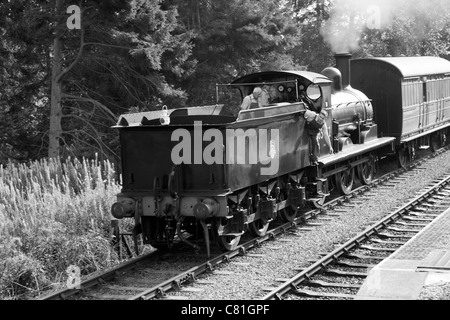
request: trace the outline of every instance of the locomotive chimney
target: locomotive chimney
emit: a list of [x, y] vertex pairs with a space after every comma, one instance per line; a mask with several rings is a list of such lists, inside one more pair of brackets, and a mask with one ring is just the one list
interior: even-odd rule
[[342, 76], [342, 84], [343, 88], [350, 86], [350, 79], [351, 81], [350, 74], [350, 60], [352, 56], [350, 53], [345, 53], [341, 54], [337, 54], [335, 55], [336, 63], [336, 68], [341, 72]]

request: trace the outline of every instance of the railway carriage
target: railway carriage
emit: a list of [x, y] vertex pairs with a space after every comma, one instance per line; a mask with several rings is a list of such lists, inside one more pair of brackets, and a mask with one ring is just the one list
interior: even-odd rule
[[436, 57], [387, 57], [383, 58], [376, 58], [354, 59], [351, 63], [351, 71], [352, 85], [372, 97], [375, 111], [375, 121], [380, 125], [380, 135], [396, 137], [396, 147], [400, 165], [404, 166], [408, 160], [414, 159], [417, 149], [430, 147], [434, 150], [446, 144], [450, 126], [450, 61]]
[[[409, 109], [401, 103], [412, 90], [409, 82], [399, 82], [400, 75], [388, 81], [380, 78], [392, 76], [387, 74], [371, 78], [375, 71], [368, 74], [351, 70], [351, 54], [336, 55], [337, 67], [324, 69], [321, 74], [305, 71], [270, 71], [251, 74], [238, 79], [227, 85], [236, 89], [242, 99], [257, 86], [275, 88], [277, 99], [266, 107], [242, 111], [236, 116], [229, 113], [227, 107], [219, 104], [210, 106], [173, 109], [122, 115], [116, 126], [120, 135], [122, 166], [122, 189], [111, 210], [115, 219], [129, 218], [134, 220], [133, 236], [142, 234], [143, 242], [159, 248], [170, 247], [177, 241], [182, 241], [196, 249], [201, 249], [191, 238], [204, 239], [209, 255], [211, 238], [223, 250], [232, 250], [238, 246], [241, 237], [247, 230], [258, 237], [265, 234], [271, 221], [279, 217], [287, 222], [293, 222], [299, 209], [307, 206], [320, 208], [333, 185], [343, 194], [348, 194], [357, 180], [364, 184], [370, 183], [374, 174], [377, 159], [382, 156], [395, 153], [395, 148], [407, 143], [411, 133], [425, 134], [443, 140], [447, 129], [448, 99], [428, 103], [428, 122], [414, 131], [414, 123], [407, 119], [421, 116], [425, 107], [421, 105], [417, 115], [409, 114], [398, 120], [400, 110]], [[327, 115], [323, 128], [316, 138], [319, 146], [318, 163], [311, 162], [311, 138], [305, 115], [312, 111], [319, 113], [326, 109]], [[395, 82], [400, 89], [400, 99], [391, 105], [390, 91], [382, 91], [392, 87], [389, 81]], [[354, 68], [365, 68], [366, 59], [352, 62]], [[445, 96], [446, 88], [444, 82], [439, 85], [423, 85], [424, 89], [442, 87]], [[384, 116], [390, 109], [395, 110], [394, 118]], [[437, 77], [444, 81], [447, 71]], [[436, 122], [430, 122], [431, 116], [436, 116]], [[431, 98], [440, 94], [430, 93]]]

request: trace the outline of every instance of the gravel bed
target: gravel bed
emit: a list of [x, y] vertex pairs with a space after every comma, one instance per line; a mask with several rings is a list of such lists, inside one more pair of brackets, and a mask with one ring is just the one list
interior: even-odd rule
[[[214, 284], [199, 284], [193, 283], [191, 287], [202, 288], [202, 292], [172, 292], [173, 295], [182, 295], [191, 300], [238, 300], [259, 299], [268, 293], [262, 288], [277, 287], [281, 284], [274, 281], [278, 278], [292, 278], [296, 273], [293, 269], [308, 265], [308, 261], [320, 259], [320, 253], [331, 252], [337, 244], [344, 243], [364, 230], [393, 210], [402, 206], [421, 190], [425, 190], [430, 185], [430, 181], [440, 178], [442, 174], [450, 172], [450, 153], [447, 152], [421, 165], [427, 170], [418, 170], [414, 173], [409, 173], [408, 178], [396, 186], [379, 188], [370, 191], [371, 195], [376, 193], [380, 196], [369, 197], [362, 203], [354, 204], [347, 212], [335, 217], [321, 226], [314, 227], [313, 231], [303, 232], [298, 231], [298, 236], [284, 235], [283, 238], [289, 238], [290, 242], [277, 241], [273, 243], [265, 243], [260, 247], [250, 252], [254, 254], [262, 254], [264, 257], [239, 257], [231, 263], [219, 266], [216, 270], [231, 272], [233, 274], [215, 275], [210, 274], [198, 278], [214, 281]], [[421, 299], [438, 299], [443, 291], [450, 298], [448, 287], [438, 286], [436, 290], [431, 289], [421, 294]], [[367, 255], [367, 251], [358, 249], [358, 253]], [[279, 249], [269, 249], [274, 245]], [[382, 255], [378, 252], [370, 255]]]
[[450, 298], [450, 283], [446, 282], [441, 282], [436, 284], [427, 286], [424, 287], [418, 299], [419, 300], [449, 300]]

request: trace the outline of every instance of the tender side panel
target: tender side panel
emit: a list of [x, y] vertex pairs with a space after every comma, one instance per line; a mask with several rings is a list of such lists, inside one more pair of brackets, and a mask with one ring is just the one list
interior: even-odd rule
[[[227, 154], [227, 174], [229, 186], [232, 190], [237, 190], [261, 183], [281, 175], [296, 171], [302, 168], [309, 166], [309, 139], [306, 127], [306, 122], [301, 112], [282, 119], [269, 119], [263, 122], [255, 121], [254, 125], [248, 122], [241, 128], [235, 128], [231, 129], [236, 133], [233, 139], [227, 139], [226, 149], [235, 151]], [[261, 137], [261, 132], [268, 132], [267, 136]], [[261, 160], [266, 160], [266, 163], [261, 163]]]

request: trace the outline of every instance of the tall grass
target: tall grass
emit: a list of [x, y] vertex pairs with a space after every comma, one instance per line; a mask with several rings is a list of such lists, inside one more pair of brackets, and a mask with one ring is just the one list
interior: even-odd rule
[[28, 293], [40, 293], [58, 283], [63, 283], [68, 276], [66, 271], [69, 266], [74, 265], [80, 268], [84, 275], [109, 266], [117, 262], [117, 256], [110, 246], [109, 240], [110, 224], [110, 208], [120, 188], [115, 181], [114, 167], [108, 161], [69, 159], [63, 162], [57, 159], [50, 159], [24, 164], [8, 163], [5, 168], [0, 167], [0, 298], [13, 298]]

